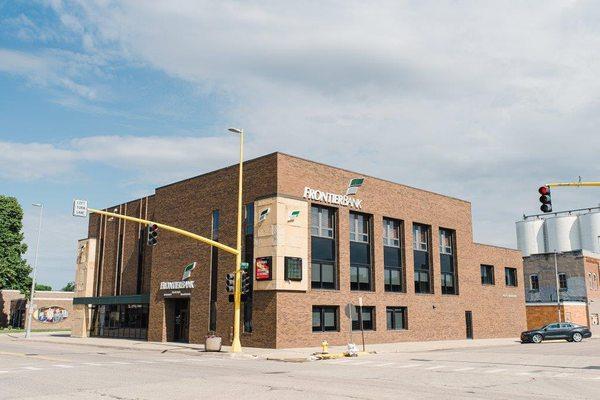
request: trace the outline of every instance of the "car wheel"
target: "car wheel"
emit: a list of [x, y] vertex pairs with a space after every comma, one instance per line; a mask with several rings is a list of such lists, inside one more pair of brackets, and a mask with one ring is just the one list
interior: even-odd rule
[[581, 342], [582, 338], [583, 338], [581, 333], [577, 332], [574, 332], [572, 336], [572, 340], [575, 342]]
[[536, 334], [532, 337], [532, 341], [535, 343], [541, 343], [543, 339], [542, 335], [540, 334]]

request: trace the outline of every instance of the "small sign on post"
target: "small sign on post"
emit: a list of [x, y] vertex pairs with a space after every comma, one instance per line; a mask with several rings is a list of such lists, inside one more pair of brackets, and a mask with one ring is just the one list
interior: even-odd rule
[[82, 217], [87, 217], [88, 211], [88, 207], [87, 202], [86, 200], [74, 199], [73, 202], [73, 216]]
[[246, 271], [250, 270], [249, 269], [249, 263], [245, 262], [241, 262], [240, 266], [241, 270]]

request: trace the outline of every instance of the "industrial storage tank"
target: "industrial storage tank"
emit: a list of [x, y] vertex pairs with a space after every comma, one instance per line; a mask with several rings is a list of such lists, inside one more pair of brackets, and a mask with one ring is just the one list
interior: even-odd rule
[[590, 212], [579, 216], [579, 223], [581, 243], [582, 249], [600, 254], [600, 212]]
[[543, 227], [544, 221], [541, 219], [530, 219], [532, 220], [516, 221], [517, 241], [517, 248], [521, 251], [523, 256], [528, 256], [532, 254], [545, 253], [545, 248]]
[[547, 252], [563, 252], [581, 249], [578, 217], [574, 215], [567, 215], [565, 216], [558, 216], [547, 218], [545, 221], [545, 229], [547, 241], [546, 244], [546, 248]]

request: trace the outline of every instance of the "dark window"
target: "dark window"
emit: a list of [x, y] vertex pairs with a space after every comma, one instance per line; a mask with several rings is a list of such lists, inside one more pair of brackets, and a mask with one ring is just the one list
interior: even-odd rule
[[302, 258], [294, 257], [285, 257], [285, 264], [284, 268], [285, 280], [302, 281]]
[[332, 306], [313, 306], [312, 311], [312, 328], [313, 332], [334, 331], [338, 331], [338, 307]]
[[539, 278], [537, 274], [532, 274], [534, 275], [530, 275], [530, 290], [533, 291], [539, 291]]
[[[245, 206], [246, 214], [245, 227], [244, 250], [243, 260], [249, 264], [249, 272], [250, 276], [254, 276], [254, 267], [253, 256], [254, 242], [253, 238], [254, 226], [254, 203], [250, 203]], [[243, 320], [244, 324], [243, 326], [244, 332], [250, 333], [253, 329], [252, 313], [253, 305], [253, 279], [250, 279], [250, 288], [249, 293], [246, 294], [244, 303], [243, 304]]]
[[371, 290], [371, 251], [370, 228], [370, 217], [366, 215], [351, 212], [349, 215], [350, 231], [350, 276], [351, 290]]
[[[211, 273], [210, 299], [209, 322], [209, 330], [216, 331], [217, 327], [217, 299], [218, 277], [218, 248], [211, 246], [211, 265], [210, 269]], [[212, 214], [211, 229], [211, 239], [218, 242], [219, 236], [219, 210], [213, 210]]]
[[399, 292], [403, 291], [402, 257], [400, 244], [401, 240], [401, 226], [402, 228], [401, 221], [385, 218], [383, 220], [383, 234], [384, 256], [384, 291]]
[[455, 233], [453, 230], [445, 229], [440, 229], [439, 234], [440, 258], [441, 272], [442, 294], [458, 294], [457, 285], [456, 261], [454, 251], [455, 253]]
[[567, 290], [568, 288], [567, 279], [567, 275], [564, 273], [560, 273], [558, 274], [559, 282], [559, 289], [562, 290]]
[[431, 276], [430, 268], [431, 268], [429, 247], [430, 239], [430, 227], [422, 224], [413, 224], [413, 245], [414, 271], [415, 293], [432, 293]]
[[111, 305], [91, 305], [92, 315], [89, 334], [94, 337], [108, 337], [138, 339], [147, 339], [148, 315], [148, 304], [113, 304]]
[[311, 206], [311, 287], [315, 289], [336, 289], [337, 276], [336, 265], [336, 249], [335, 226], [335, 211], [325, 207]]
[[403, 330], [407, 329], [407, 316], [406, 307], [386, 307], [387, 327], [388, 330]]
[[374, 320], [375, 316], [375, 311], [374, 307], [368, 307], [364, 306], [362, 307], [356, 307], [356, 312], [352, 316], [352, 329], [356, 331], [357, 330], [361, 330], [361, 317], [362, 319], [362, 326], [363, 330], [374, 330], [375, 324]]
[[494, 271], [494, 267], [491, 265], [481, 265], [481, 281], [483, 285], [493, 285], [495, 284]]
[[517, 281], [517, 272], [516, 268], [512, 268], [506, 267], [505, 270], [505, 282], [506, 286], [511, 286], [515, 287], [518, 286]]

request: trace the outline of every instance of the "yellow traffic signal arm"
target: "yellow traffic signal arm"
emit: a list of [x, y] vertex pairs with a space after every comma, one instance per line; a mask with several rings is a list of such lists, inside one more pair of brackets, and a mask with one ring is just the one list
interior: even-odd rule
[[600, 187], [600, 182], [565, 182], [561, 183], [549, 183], [545, 185], [550, 188], [557, 187]]
[[154, 224], [160, 228], [169, 231], [179, 234], [212, 246], [216, 247], [234, 255], [238, 255], [239, 251], [231, 247], [196, 234], [174, 227], [156, 222], [110, 212], [89, 208], [88, 209], [88, 213], [94, 213], [131, 221], [141, 223], [147, 225]]

